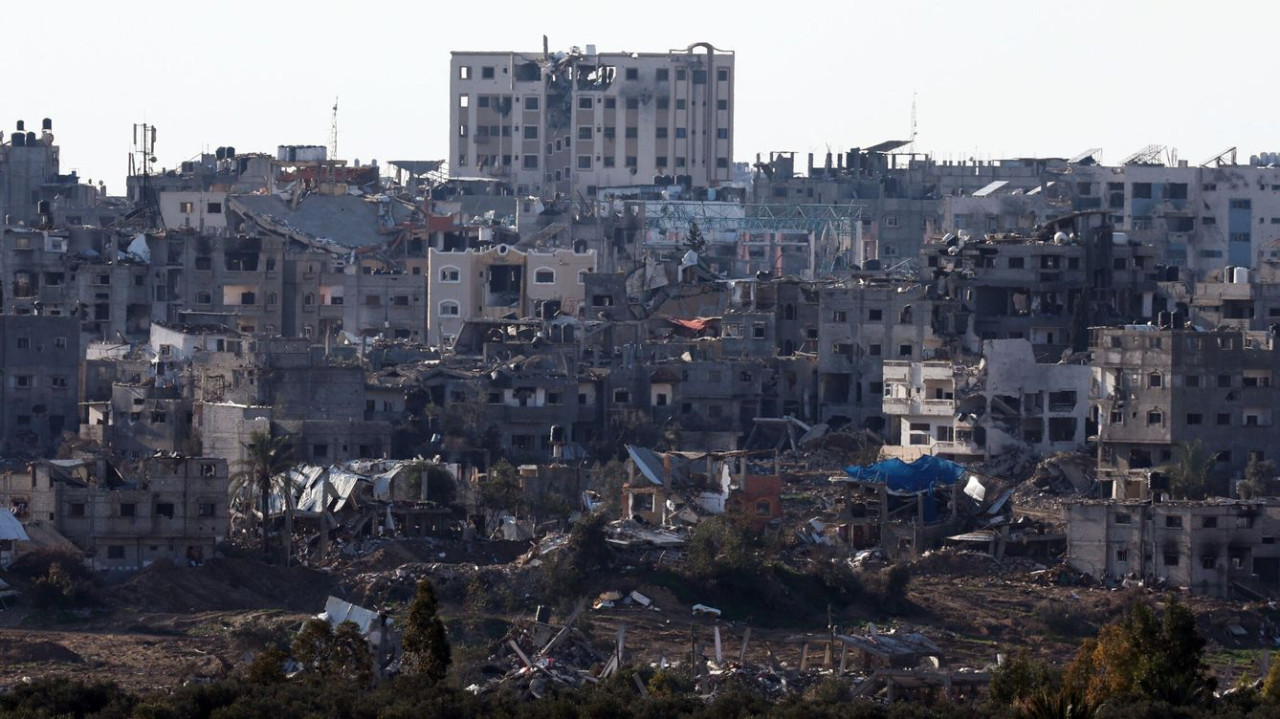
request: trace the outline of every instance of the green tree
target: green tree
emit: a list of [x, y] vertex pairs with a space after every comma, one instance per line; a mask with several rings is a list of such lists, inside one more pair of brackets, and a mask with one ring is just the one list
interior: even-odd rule
[[706, 246], [706, 240], [697, 222], [690, 222], [684, 242], [686, 247], [701, 256], [705, 250]]
[[403, 662], [405, 673], [422, 677], [432, 683], [440, 682], [445, 676], [451, 661], [451, 649], [446, 629], [438, 614], [438, 603], [433, 584], [425, 578], [418, 582], [414, 598], [410, 606], [402, 641], [404, 655]]
[[[432, 462], [418, 461], [411, 465], [406, 476], [410, 494], [415, 498], [423, 498], [442, 507], [453, 505], [457, 498], [457, 484], [451, 474], [442, 467]], [[423, 486], [425, 482], [425, 498], [423, 492]]]
[[233, 476], [230, 488], [232, 498], [242, 497], [249, 506], [256, 499], [261, 515], [262, 546], [264, 554], [269, 551], [270, 498], [274, 491], [280, 490], [287, 502], [286, 523], [286, 533], [291, 534], [292, 526], [293, 496], [291, 480], [287, 473], [293, 465], [286, 437], [272, 437], [268, 432], [259, 431], [252, 434], [248, 443], [244, 444], [247, 456], [241, 463], [240, 471]]
[[1098, 715], [1100, 705], [1077, 690], [1064, 687], [1056, 690], [1049, 687], [1042, 687], [1017, 703], [1020, 709], [1018, 716], [1024, 719], [1089, 719]]
[[1205, 641], [1197, 629], [1194, 616], [1186, 607], [1171, 597], [1166, 602], [1162, 613], [1158, 616], [1144, 601], [1136, 601], [1124, 617], [1100, 628], [1097, 638], [1084, 643], [1064, 675], [1064, 691], [1080, 692], [1090, 703], [1099, 703], [1127, 694], [1174, 703], [1194, 703], [1210, 697], [1216, 681], [1208, 676], [1203, 659]]
[[1215, 484], [1214, 459], [1213, 454], [1206, 449], [1199, 438], [1194, 441], [1181, 443], [1175, 447], [1175, 462], [1165, 469], [1170, 479], [1170, 490], [1175, 498], [1186, 499], [1202, 499], [1212, 494], [1224, 494]]
[[284, 651], [276, 647], [269, 647], [256, 656], [247, 670], [246, 680], [251, 684], [260, 685], [282, 684], [286, 679], [283, 664], [289, 657]]
[[372, 657], [367, 643], [356, 624], [349, 621], [342, 622], [335, 630], [326, 620], [314, 618], [307, 622], [292, 644], [291, 653], [308, 674], [319, 679], [339, 679], [348, 680], [361, 687], [368, 687], [372, 677]]
[[505, 458], [499, 460], [491, 466], [488, 475], [479, 487], [479, 505], [490, 512], [490, 518], [495, 517], [499, 511], [510, 511], [518, 515], [523, 504], [523, 494], [517, 471]]
[[1267, 496], [1268, 492], [1268, 484], [1276, 475], [1276, 463], [1271, 460], [1262, 460], [1254, 453], [1250, 458], [1244, 473], [1244, 479], [1237, 484], [1237, 494], [1244, 499]]
[[1042, 690], [1056, 691], [1059, 678], [1047, 662], [1033, 658], [1025, 649], [1021, 649], [1010, 657], [991, 674], [988, 697], [988, 703], [994, 707], [1009, 706], [1032, 700]]
[[1270, 667], [1264, 681], [1262, 688], [1262, 696], [1269, 702], [1275, 704], [1280, 704], [1280, 661], [1272, 660]]
[[696, 575], [707, 579], [721, 573], [740, 572], [757, 568], [754, 559], [755, 540], [740, 517], [730, 514], [722, 514], [699, 522], [691, 533], [686, 549], [689, 569]]
[[542, 566], [542, 578], [546, 595], [561, 599], [568, 599], [579, 596], [587, 588], [590, 578], [600, 570], [607, 567], [612, 560], [612, 555], [606, 540], [607, 515], [601, 512], [582, 516], [573, 526], [564, 547], [545, 557]]
[[605, 462], [598, 462], [593, 468], [591, 474], [591, 487], [600, 495], [600, 499], [604, 504], [604, 511], [614, 517], [622, 516], [622, 490], [627, 481], [627, 472], [625, 462], [615, 457]]

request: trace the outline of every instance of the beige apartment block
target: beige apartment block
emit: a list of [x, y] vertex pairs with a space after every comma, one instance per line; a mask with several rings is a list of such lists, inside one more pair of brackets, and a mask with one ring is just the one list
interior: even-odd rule
[[596, 269], [596, 254], [594, 250], [577, 251], [568, 249], [525, 252], [503, 244], [482, 251], [442, 252], [433, 248], [428, 251], [428, 293], [427, 340], [430, 344], [448, 343], [456, 338], [465, 321], [481, 318], [496, 319], [510, 316], [551, 318], [557, 313], [576, 315], [584, 297], [585, 275]]
[[615, 52], [599, 54], [593, 45], [561, 52], [452, 52], [450, 72], [450, 174], [455, 177], [486, 177], [506, 180], [523, 196], [590, 198], [599, 187], [651, 184], [658, 175], [688, 176], [694, 186], [712, 187], [732, 179], [733, 136], [734, 54], [697, 42], [686, 48], [654, 53]]

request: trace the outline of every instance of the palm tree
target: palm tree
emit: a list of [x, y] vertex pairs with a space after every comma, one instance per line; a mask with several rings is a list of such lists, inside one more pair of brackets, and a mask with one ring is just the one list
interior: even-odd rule
[[1175, 447], [1175, 455], [1173, 464], [1167, 468], [1170, 481], [1170, 489], [1174, 497], [1182, 499], [1199, 499], [1215, 494], [1214, 479], [1215, 456], [1204, 445], [1201, 439], [1197, 438], [1193, 441], [1181, 443]]
[[270, 512], [270, 495], [278, 488], [284, 496], [288, 507], [286, 522], [291, 525], [293, 498], [291, 490], [292, 481], [288, 474], [292, 466], [287, 440], [283, 437], [272, 437], [267, 431], [258, 431], [251, 434], [249, 442], [243, 445], [246, 451], [246, 457], [241, 463], [241, 469], [232, 479], [231, 490], [233, 496], [256, 497], [260, 507], [263, 553], [269, 552], [268, 528]]

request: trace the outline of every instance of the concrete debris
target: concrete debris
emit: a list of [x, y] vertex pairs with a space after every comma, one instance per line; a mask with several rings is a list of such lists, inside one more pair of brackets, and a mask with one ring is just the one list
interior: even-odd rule
[[688, 539], [684, 529], [677, 529], [644, 525], [633, 520], [617, 520], [608, 525], [609, 536], [606, 540], [613, 546], [620, 549], [677, 548], [684, 547]]
[[702, 604], [695, 604], [692, 608], [692, 612], [694, 616], [703, 616], [719, 618], [721, 615], [721, 610]]

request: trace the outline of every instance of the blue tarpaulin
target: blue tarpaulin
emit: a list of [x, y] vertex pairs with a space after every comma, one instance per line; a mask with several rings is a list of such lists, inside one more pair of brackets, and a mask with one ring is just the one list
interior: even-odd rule
[[951, 461], [930, 455], [924, 455], [909, 464], [895, 458], [864, 466], [849, 466], [845, 471], [851, 478], [885, 482], [890, 491], [904, 493], [915, 493], [927, 490], [937, 484], [948, 486], [958, 481], [966, 471], [963, 466]]
[[966, 471], [963, 466], [948, 460], [929, 455], [923, 455], [911, 463], [907, 463], [895, 458], [864, 466], [850, 466], [844, 470], [853, 479], [884, 482], [889, 492], [899, 494], [915, 494], [932, 490], [936, 485], [951, 486], [961, 479]]

